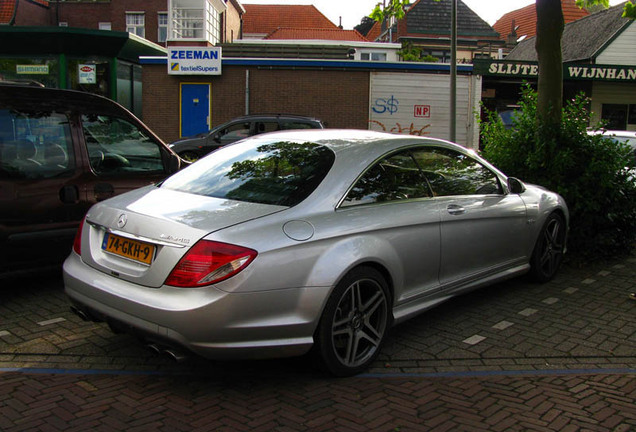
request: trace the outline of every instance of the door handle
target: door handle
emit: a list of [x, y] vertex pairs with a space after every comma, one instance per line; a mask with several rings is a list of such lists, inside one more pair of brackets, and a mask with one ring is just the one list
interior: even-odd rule
[[59, 194], [60, 199], [63, 203], [68, 204], [73, 204], [79, 202], [79, 188], [75, 185], [65, 185], [60, 189]]
[[95, 197], [96, 201], [102, 201], [111, 197], [114, 196], [114, 188], [112, 184], [106, 183], [97, 183], [94, 188]]
[[462, 206], [454, 204], [448, 204], [447, 209], [448, 213], [452, 215], [460, 215], [465, 213], [465, 208]]

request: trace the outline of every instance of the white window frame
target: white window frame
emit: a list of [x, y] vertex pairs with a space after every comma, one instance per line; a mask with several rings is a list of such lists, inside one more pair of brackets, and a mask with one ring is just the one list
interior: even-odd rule
[[132, 34], [145, 38], [145, 13], [137, 11], [126, 11], [126, 31]]
[[101, 30], [112, 30], [112, 23], [110, 22], [99, 22], [98, 25], [98, 29]]
[[169, 18], [168, 23], [168, 28], [169, 40], [205, 40], [213, 45], [222, 42], [222, 14], [226, 11], [227, 7], [222, 0], [168, 0], [169, 9], [168, 14]]
[[168, 12], [158, 12], [157, 19], [158, 24], [157, 37], [157, 41], [160, 43], [165, 43], [168, 38], [168, 33], [169, 29], [168, 28], [169, 16]]

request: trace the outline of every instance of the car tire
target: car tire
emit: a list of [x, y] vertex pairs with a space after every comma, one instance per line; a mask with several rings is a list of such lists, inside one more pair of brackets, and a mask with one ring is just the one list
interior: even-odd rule
[[392, 323], [391, 300], [386, 280], [378, 271], [370, 267], [358, 267], [351, 271], [338, 283], [328, 300], [322, 315], [316, 335], [316, 352], [324, 369], [335, 376], [351, 376], [366, 370], [379, 353]]
[[192, 151], [184, 151], [178, 154], [183, 159], [187, 161], [192, 162], [196, 161], [200, 158], [198, 154], [196, 152]]
[[559, 269], [562, 262], [565, 251], [566, 227], [563, 217], [557, 213], [552, 213], [545, 222], [540, 232], [532, 254], [530, 263], [531, 267], [530, 275], [536, 281], [542, 283], [547, 282], [552, 279]]

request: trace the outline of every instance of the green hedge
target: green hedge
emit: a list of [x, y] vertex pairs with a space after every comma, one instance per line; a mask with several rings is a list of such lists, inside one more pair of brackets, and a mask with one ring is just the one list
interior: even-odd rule
[[519, 109], [514, 116], [512, 128], [506, 128], [496, 112], [487, 112], [488, 121], [481, 123], [481, 133], [484, 157], [507, 174], [521, 179], [525, 182], [537, 184], [559, 193], [566, 199], [570, 212], [570, 233], [568, 243], [569, 251], [586, 258], [606, 257], [629, 253], [636, 242], [636, 177], [634, 155], [628, 146], [599, 135], [588, 135], [587, 130], [590, 121], [589, 102], [582, 94], [564, 105], [560, 130], [542, 130], [536, 123], [536, 93], [527, 85], [523, 90]]

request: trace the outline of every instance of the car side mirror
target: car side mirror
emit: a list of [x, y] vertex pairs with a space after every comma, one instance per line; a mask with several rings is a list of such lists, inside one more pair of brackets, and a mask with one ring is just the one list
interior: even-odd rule
[[169, 174], [173, 174], [177, 172], [183, 167], [186, 165], [182, 159], [178, 156], [174, 154], [171, 154], [170, 157], [168, 167], [168, 172]]
[[508, 188], [510, 192], [511, 193], [515, 194], [519, 194], [524, 193], [526, 189], [524, 184], [518, 179], [513, 177], [509, 177], [508, 180]]

